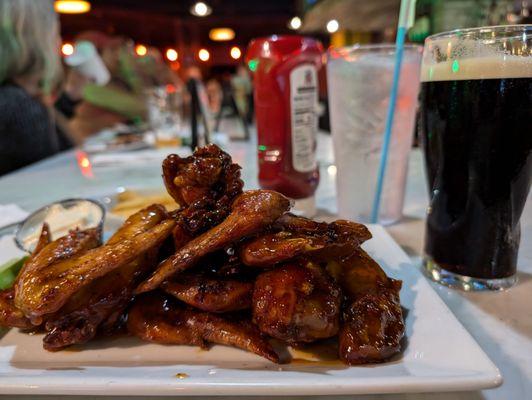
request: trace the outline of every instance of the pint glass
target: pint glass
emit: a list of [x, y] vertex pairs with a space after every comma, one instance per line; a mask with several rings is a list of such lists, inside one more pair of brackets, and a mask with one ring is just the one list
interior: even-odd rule
[[429, 277], [443, 284], [468, 290], [500, 290], [510, 286], [516, 281], [516, 266], [520, 237], [519, 220], [529, 193], [532, 167], [532, 25], [517, 25], [459, 30], [427, 37], [422, 63], [419, 132], [423, 144], [430, 199], [427, 215], [424, 268]]

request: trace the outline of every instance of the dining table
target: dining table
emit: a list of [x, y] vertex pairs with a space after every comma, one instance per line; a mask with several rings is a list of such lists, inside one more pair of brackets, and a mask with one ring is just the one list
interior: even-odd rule
[[[471, 392], [425, 393], [322, 397], [329, 399], [426, 399], [431, 400], [532, 399], [532, 203], [530, 193], [521, 220], [521, 242], [518, 260], [518, 283], [508, 290], [496, 292], [467, 292], [453, 289], [431, 282], [433, 288], [465, 328], [474, 338], [499, 369], [503, 377], [503, 383], [498, 388]], [[166, 147], [103, 155], [89, 154], [80, 149], [73, 149], [59, 154], [12, 173], [0, 177], [0, 205], [15, 204], [29, 212], [49, 203], [66, 198], [99, 198], [110, 196], [126, 189], [163, 190], [161, 175], [161, 162], [168, 153], [189, 154], [190, 148], [176, 148]], [[421, 149], [414, 147], [410, 153], [403, 216], [400, 221], [385, 228], [411, 259], [414, 266], [421, 269], [424, 239], [425, 215], [429, 199]], [[337, 172], [335, 165], [331, 135], [321, 131], [318, 135], [317, 153], [320, 169], [320, 181], [316, 195], [318, 216], [331, 220], [337, 213], [335, 176]], [[242, 167], [242, 177], [247, 189], [258, 188], [257, 169], [256, 135], [252, 134], [249, 140], [226, 141], [223, 146]], [[10, 399], [69, 399], [94, 398], [86, 396], [17, 396], [5, 395]]]

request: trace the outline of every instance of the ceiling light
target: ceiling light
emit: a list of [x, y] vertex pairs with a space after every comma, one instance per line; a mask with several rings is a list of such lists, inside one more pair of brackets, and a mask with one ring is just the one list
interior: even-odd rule
[[205, 62], [209, 60], [210, 58], [210, 54], [208, 50], [204, 49], [200, 49], [198, 52], [198, 57], [201, 61]]
[[327, 22], [326, 28], [329, 33], [333, 33], [339, 30], [339, 24], [337, 20], [333, 19]]
[[89, 1], [79, 0], [56, 0], [54, 4], [54, 8], [57, 13], [70, 14], [77, 14], [89, 12], [91, 8], [91, 5]]
[[236, 46], [235, 46], [231, 48], [230, 53], [230, 54], [233, 59], [238, 60], [241, 56], [241, 50]]
[[73, 54], [74, 52], [74, 46], [70, 43], [64, 43], [61, 48], [61, 51], [64, 56], [69, 56]]
[[229, 28], [214, 28], [209, 31], [209, 38], [214, 41], [229, 41], [235, 38], [235, 33], [233, 29]]
[[166, 58], [170, 61], [176, 61], [178, 58], [178, 53], [175, 49], [171, 48], [170, 48], [166, 50]]
[[135, 51], [138, 56], [145, 56], [147, 54], [147, 50], [146, 46], [142, 45], [143, 44], [139, 44], [135, 47]]
[[203, 2], [196, 2], [190, 9], [190, 13], [195, 16], [202, 17], [209, 16], [212, 12], [212, 8]]
[[301, 27], [302, 23], [301, 19], [297, 16], [295, 16], [290, 20], [289, 25], [288, 27], [293, 30], [297, 30]]

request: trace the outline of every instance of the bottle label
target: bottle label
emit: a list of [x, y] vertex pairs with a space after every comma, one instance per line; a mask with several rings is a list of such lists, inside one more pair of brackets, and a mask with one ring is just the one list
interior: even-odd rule
[[293, 69], [290, 74], [291, 117], [291, 128], [292, 158], [293, 168], [299, 172], [309, 172], [315, 170], [317, 166], [316, 155], [316, 139], [318, 124], [317, 108], [318, 104], [317, 85], [318, 85], [316, 68], [311, 64], [303, 64]]

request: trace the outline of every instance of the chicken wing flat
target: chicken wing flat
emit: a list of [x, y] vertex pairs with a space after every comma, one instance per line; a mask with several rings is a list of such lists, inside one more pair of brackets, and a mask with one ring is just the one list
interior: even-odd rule
[[316, 260], [335, 258], [349, 255], [365, 241], [372, 236], [364, 225], [342, 220], [335, 221], [329, 224], [316, 222], [305, 218], [290, 215], [281, 218], [277, 225], [285, 224], [285, 229], [275, 233], [270, 233], [252, 240], [244, 245], [241, 250], [241, 256], [243, 263], [250, 266], [265, 267], [270, 267], [274, 265], [306, 254]]
[[281, 232], [267, 234], [254, 239], [244, 245], [241, 250], [241, 257], [242, 261], [245, 265], [262, 267], [271, 267], [279, 263], [286, 261], [304, 254], [323, 249], [326, 245], [325, 240], [320, 237], [316, 238], [311, 236], [293, 233], [288, 231], [279, 231]]
[[219, 223], [229, 214], [233, 200], [242, 193], [243, 183], [240, 177], [240, 166], [233, 163], [231, 157], [215, 145], [212, 144], [198, 149], [190, 157], [182, 158], [174, 154], [168, 156], [163, 162], [163, 179], [168, 192], [181, 206], [181, 210], [177, 213], [178, 225], [193, 237]]
[[[64, 305], [73, 294], [96, 279], [108, 273], [132, 262], [138, 257], [150, 249], [159, 246], [170, 234], [176, 223], [172, 220], [165, 220], [151, 229], [135, 236], [126, 238], [118, 243], [106, 245], [86, 251], [82, 254], [61, 260], [52, 264], [40, 259], [41, 255], [46, 254], [48, 247], [53, 246], [53, 242], [38, 254], [30, 268], [25, 269], [21, 275], [15, 287], [15, 305], [24, 312], [24, 314], [32, 319], [40, 318], [44, 315], [56, 312]], [[88, 235], [87, 231], [77, 233]]]
[[138, 296], [129, 312], [127, 325], [129, 332], [135, 335], [143, 340], [167, 344], [173, 344], [194, 345], [206, 348], [207, 343], [214, 343], [228, 345], [252, 352], [278, 364], [280, 358], [269, 343], [251, 323], [236, 319], [229, 319], [216, 314], [193, 310], [180, 305], [177, 301], [158, 293], [154, 292]]
[[345, 220], [337, 220], [332, 223], [318, 222], [301, 216], [297, 216], [291, 213], [286, 213], [276, 221], [275, 226], [287, 231], [315, 236], [318, 236], [326, 234], [332, 239], [336, 237], [341, 238], [345, 236], [350, 237], [356, 237], [361, 244], [373, 237], [365, 225]]
[[[5, 327], [12, 327], [24, 329], [30, 329], [34, 327], [30, 320], [26, 318], [22, 311], [17, 308], [14, 303], [15, 292], [13, 287], [0, 291], [0, 326]], [[26, 260], [25, 265], [35, 257], [45, 246], [49, 244], [51, 240], [50, 229], [48, 224], [44, 223], [37, 243], [30, 257]]]
[[57, 262], [67, 261], [78, 255], [84, 254], [91, 249], [93, 249], [100, 245], [101, 241], [101, 232], [97, 229], [90, 229], [83, 231], [77, 229], [69, 232], [67, 235], [56, 240], [43, 247], [38, 253], [25, 263], [18, 276], [14, 284], [14, 290], [15, 294], [14, 301], [15, 306], [23, 312], [27, 318], [29, 318], [34, 325], [40, 325], [43, 321], [40, 315], [36, 315], [26, 312], [24, 305], [25, 294], [34, 290], [34, 283], [49, 273], [53, 265]]
[[278, 192], [266, 190], [254, 190], [245, 192], [234, 201], [231, 213], [223, 222], [187, 243], [172, 256], [159, 265], [155, 273], [137, 289], [137, 293], [145, 292], [156, 288], [165, 280], [172, 275], [183, 271], [195, 265], [201, 258], [207, 254], [220, 249], [262, 230], [274, 223], [279, 217], [289, 209], [290, 201]]
[[351, 365], [381, 362], [385, 361], [401, 350], [400, 342], [404, 334], [405, 327], [399, 298], [400, 282], [390, 279], [388, 285], [373, 293], [365, 294], [353, 301], [344, 311], [343, 322], [339, 336], [339, 357], [346, 363]]
[[200, 275], [196, 275], [184, 273], [176, 276], [162, 283], [161, 287], [165, 292], [190, 305], [200, 310], [217, 313], [222, 313], [247, 309], [251, 308], [251, 300], [253, 289], [253, 283], [227, 279], [215, 279]]
[[307, 265], [286, 265], [259, 275], [255, 283], [253, 295], [253, 320], [262, 332], [289, 343], [308, 342], [331, 337], [338, 333], [339, 325], [341, 298], [341, 290], [325, 272], [319, 267], [307, 262]]
[[[137, 259], [97, 279], [74, 294], [62, 308], [58, 311], [58, 315], [47, 320], [45, 327], [48, 332], [43, 340], [45, 349], [53, 351], [59, 350], [67, 346], [86, 342], [95, 336], [99, 326], [113, 315], [119, 316], [129, 303], [131, 299], [133, 290], [141, 278], [150, 270], [155, 267], [157, 248], [153, 248], [140, 255]], [[163, 205], [152, 205], [130, 216], [119, 230], [109, 239], [108, 244], [116, 244], [128, 238], [147, 231], [169, 217]]]

